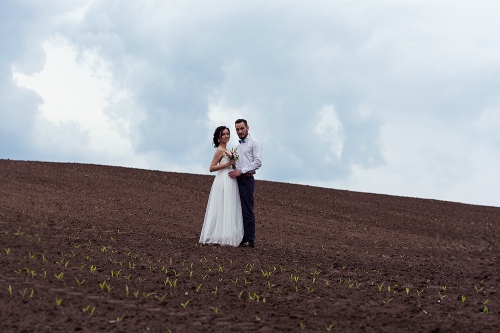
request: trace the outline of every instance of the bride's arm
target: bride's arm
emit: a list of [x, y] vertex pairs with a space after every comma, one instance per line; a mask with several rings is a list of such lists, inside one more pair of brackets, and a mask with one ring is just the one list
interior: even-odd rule
[[231, 165], [232, 164], [232, 160], [227, 163], [222, 164], [218, 164], [220, 161], [224, 156], [224, 150], [217, 148], [214, 154], [214, 156], [210, 166], [209, 171], [212, 172], [220, 170], [225, 168]]

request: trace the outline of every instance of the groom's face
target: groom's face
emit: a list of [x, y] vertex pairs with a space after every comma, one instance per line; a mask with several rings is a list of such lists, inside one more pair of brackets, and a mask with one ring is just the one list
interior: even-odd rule
[[240, 122], [242, 123], [237, 123], [235, 124], [236, 132], [239, 138], [241, 139], [245, 138], [248, 134], [248, 129], [249, 129], [245, 124], [244, 122]]

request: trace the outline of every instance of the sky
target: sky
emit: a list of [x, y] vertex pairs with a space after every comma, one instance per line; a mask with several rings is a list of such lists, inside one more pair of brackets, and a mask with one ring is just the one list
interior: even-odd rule
[[[263, 144], [263, 164], [256, 179], [319, 186], [337, 189], [459, 202], [500, 207], [500, 2], [481, 0], [383, 0], [239, 1], [223, 0], [199, 1], [7, 0], [0, 2], [0, 159], [101, 164], [206, 175], [213, 155], [212, 136], [216, 126], [225, 125], [232, 129], [237, 118], [247, 118], [251, 134]], [[235, 130], [228, 146], [237, 146]]]

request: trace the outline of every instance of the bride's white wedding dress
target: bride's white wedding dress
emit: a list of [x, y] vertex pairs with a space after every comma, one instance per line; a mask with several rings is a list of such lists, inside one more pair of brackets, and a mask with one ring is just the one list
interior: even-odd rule
[[[218, 171], [213, 182], [207, 206], [199, 243], [203, 243], [238, 246], [242, 240], [244, 235], [242, 212], [237, 180], [229, 177], [228, 173], [233, 169], [230, 166]], [[229, 157], [224, 156], [219, 163], [228, 163]]]

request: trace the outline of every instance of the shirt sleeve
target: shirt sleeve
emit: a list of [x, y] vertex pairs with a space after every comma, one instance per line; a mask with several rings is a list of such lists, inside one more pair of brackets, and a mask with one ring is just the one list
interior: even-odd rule
[[253, 161], [251, 161], [249, 165], [241, 170], [242, 172], [243, 173], [254, 172], [261, 167], [262, 163], [262, 146], [260, 142], [256, 140], [253, 140], [252, 143], [251, 150], [252, 148]]

